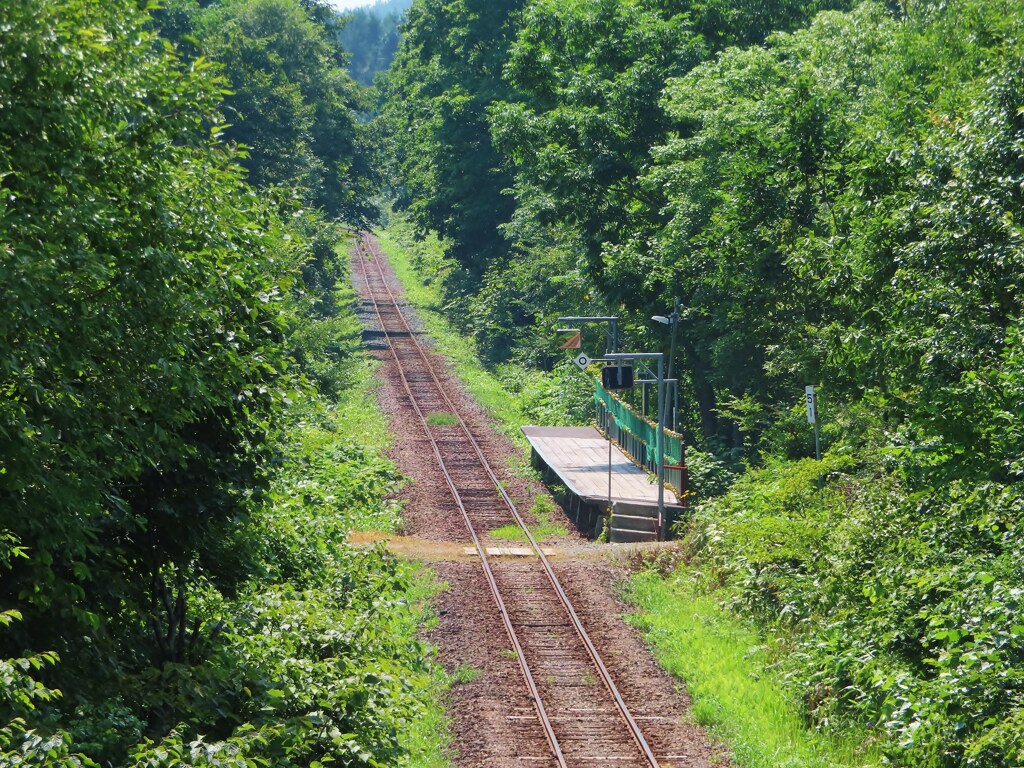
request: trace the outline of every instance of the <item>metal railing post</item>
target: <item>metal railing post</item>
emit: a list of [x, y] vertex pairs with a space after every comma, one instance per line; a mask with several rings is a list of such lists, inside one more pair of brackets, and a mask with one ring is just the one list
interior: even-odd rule
[[656, 444], [656, 451], [658, 486], [658, 524], [659, 538], [663, 538], [663, 528], [665, 517], [664, 487], [665, 483], [664, 440], [665, 413], [667, 409], [665, 393], [664, 359], [659, 355], [658, 360], [658, 422]]

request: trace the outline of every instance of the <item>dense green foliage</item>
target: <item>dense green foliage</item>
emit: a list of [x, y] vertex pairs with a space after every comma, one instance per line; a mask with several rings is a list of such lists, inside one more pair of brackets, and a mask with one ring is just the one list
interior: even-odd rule
[[[891, 763], [911, 766], [1020, 765], [1023, 638], [1018, 608], [1024, 584], [1019, 518], [1024, 390], [1021, 348], [1024, 158], [1024, 13], [1010, 0], [903, 3], [771, 3], [614, 0], [575, 3], [534, 0], [509, 8], [497, 62], [477, 92], [464, 67], [413, 43], [424, 36], [460, 40], [482, 22], [468, 3], [427, 1], [415, 6], [385, 112], [423, 118], [391, 122], [400, 190], [417, 199], [408, 208], [415, 222], [440, 233], [449, 258], [438, 260], [454, 321], [474, 333], [491, 364], [509, 360], [545, 367], [557, 362], [551, 331], [557, 314], [618, 314], [630, 347], [668, 349], [647, 319], [682, 299], [682, 320], [674, 365], [684, 383], [697, 515], [685, 532], [695, 579], [769, 630], [812, 722], [836, 729], [851, 722], [880, 730]], [[513, 207], [493, 216], [486, 248], [443, 207], [462, 183], [477, 189], [508, 176]], [[810, 430], [798, 405], [805, 383], [821, 384], [826, 460], [816, 467]], [[448, 136], [461, 135], [456, 147], [483, 146], [486, 123], [493, 155], [469, 171], [439, 149]], [[436, 106], [457, 95], [474, 113], [473, 133], [447, 133]], [[589, 352], [602, 348], [596, 335], [584, 340]]]
[[[284, 301], [298, 258], [274, 212], [242, 184], [231, 153], [216, 142], [218, 84], [201, 62], [187, 68], [162, 49], [136, 13], [114, 10], [93, 17], [82, 3], [65, 8], [27, 1], [4, 5], [4, 24], [16, 30], [5, 42], [0, 150], [5, 195], [0, 234], [2, 249], [3, 471], [0, 477], [4, 525], [33, 554], [4, 580], [4, 595], [38, 606], [41, 622], [28, 622], [35, 642], [55, 643], [70, 624], [96, 628], [98, 612], [113, 617], [126, 600], [145, 616], [153, 580], [164, 581], [235, 518], [242, 500], [259, 489], [265, 434], [291, 388], [283, 340], [292, 316]], [[112, 650], [99, 636], [77, 659], [88, 668]]]
[[403, 762], [408, 722], [423, 715], [428, 687], [436, 684], [414, 633], [420, 619], [404, 600], [413, 573], [382, 550], [359, 551], [343, 543], [351, 526], [386, 528], [395, 523], [395, 510], [380, 501], [397, 480], [391, 465], [348, 445], [347, 438], [333, 429], [329, 412], [308, 413], [293, 425], [282, 451], [283, 468], [271, 481], [267, 500], [244, 526], [235, 528], [228, 551], [248, 561], [247, 575], [229, 592], [206, 580], [194, 585], [190, 598], [196, 618], [216, 624], [216, 632], [200, 656], [183, 663], [125, 668], [122, 684], [98, 692], [79, 689], [62, 680], [63, 712], [54, 731], [57, 707], [46, 706], [47, 694], [23, 669], [56, 662], [51, 654], [38, 654], [29, 665], [16, 659], [0, 664], [6, 690], [15, 696], [3, 709], [20, 717], [0, 732], [0, 757], [30, 765], [89, 764], [89, 759], [133, 766], [222, 766], [242, 764], [260, 766], [321, 764], [391, 766]]
[[513, 18], [523, 5], [523, 0], [455, 0], [421, 0], [410, 9], [399, 53], [384, 85], [384, 121], [388, 132], [387, 157], [392, 167], [398, 207], [407, 208], [421, 230], [433, 231], [450, 240], [449, 254], [461, 268], [453, 276], [453, 290], [459, 290], [468, 275], [470, 285], [476, 285], [489, 263], [505, 259], [507, 247], [497, 228], [508, 219], [514, 206], [504, 190], [512, 181], [490, 141], [485, 109], [492, 101], [510, 96], [511, 91], [502, 79], [502, 69], [514, 31]]
[[692, 702], [692, 718], [709, 729], [711, 735], [729, 745], [734, 764], [749, 768], [855, 768], [878, 764], [884, 755], [863, 728], [847, 728], [828, 734], [808, 728], [800, 704], [785, 684], [785, 676], [755, 627], [720, 604], [716, 594], [706, 595], [685, 573], [665, 575], [677, 553], [672, 551], [655, 554], [649, 563], [626, 582], [624, 596], [637, 610], [629, 616], [629, 622], [643, 632], [660, 664], [683, 681]]
[[[354, 102], [322, 5], [281, 0], [234, 0], [220, 4], [169, 3], [163, 10], [84, 0], [16, 0], [0, 5], [0, 294], [0, 764], [35, 766], [82, 765], [178, 766], [399, 765], [406, 759], [408, 722], [422, 714], [427, 689], [437, 684], [414, 633], [421, 616], [405, 603], [413, 573], [381, 550], [358, 551], [344, 542], [351, 527], [393, 528], [398, 511], [384, 498], [399, 482], [393, 467], [370, 450], [357, 447], [342, 427], [354, 421], [334, 405], [352, 388], [358, 333], [336, 227], [306, 204], [358, 221], [367, 211], [357, 172]], [[266, 115], [256, 105], [281, 107]]]
[[369, 107], [364, 93], [346, 72], [346, 55], [336, 40], [341, 22], [320, 2], [301, 3], [291, 0], [228, 0], [200, 5], [199, 0], [170, 0], [155, 20], [165, 36], [179, 43], [187, 53], [217, 61], [227, 82], [221, 106], [225, 122], [224, 137], [247, 148], [239, 160], [248, 172], [248, 182], [260, 188], [277, 186], [307, 204], [355, 224], [365, 225], [375, 212], [369, 200], [374, 191], [375, 175], [371, 167], [366, 129], [358, 120], [358, 112]]
[[[860, 468], [846, 455], [831, 453], [824, 461], [774, 462], [741, 478], [726, 495], [701, 506], [688, 534], [690, 580], [763, 624], [774, 639], [773, 655], [815, 721], [838, 731], [850, 723], [881, 729], [891, 736], [887, 749], [893, 764], [913, 766], [1014, 766], [1020, 764], [1022, 688], [1024, 681], [1024, 625], [1020, 620], [1021, 581], [1024, 568], [1019, 541], [1021, 500], [1019, 490], [987, 483], [975, 486], [960, 482], [924, 493], [911, 493], [908, 481], [882, 475], [892, 455]], [[830, 475], [823, 491], [817, 491], [814, 481], [823, 470]]]
[[[348, 550], [343, 532], [356, 523], [387, 527], [396, 513], [379, 499], [397, 478], [374, 454], [351, 446], [330, 403], [350, 389], [355, 332], [333, 218], [362, 226], [372, 214], [368, 140], [380, 134], [397, 207], [437, 248], [415, 262], [442, 291], [429, 299], [465, 332], [539, 422], [556, 423], [586, 409], [587, 393], [554, 350], [554, 316], [618, 313], [630, 347], [664, 345], [647, 320], [680, 297], [685, 308], [674, 367], [684, 384], [696, 513], [684, 526], [687, 581], [759, 624], [810, 721], [824, 728], [873, 729], [893, 766], [1007, 768], [1024, 763], [1024, 564], [1020, 550], [1024, 391], [1020, 279], [1024, 249], [1024, 17], [1016, 0], [880, 3], [713, 0], [416, 0], [374, 125], [359, 122], [370, 102], [347, 73], [338, 18], [317, 0], [168, 0], [162, 8], [72, 0], [11, 0], [0, 5], [0, 561], [0, 760], [30, 764], [391, 765], [403, 760], [399, 735], [428, 683], [401, 599], [407, 575], [384, 553]], [[824, 462], [811, 462], [811, 435], [795, 402], [810, 381], [822, 386]], [[537, 378], [521, 366], [555, 369]]]
[[[671, 189], [670, 218], [652, 252], [662, 279], [694, 309], [687, 319], [690, 343], [705, 348], [715, 386], [769, 405], [783, 400], [780, 389], [800, 380], [827, 380], [838, 398], [870, 390], [893, 415], [908, 415], [966, 446], [980, 436], [956, 414], [985, 423], [971, 414], [968, 374], [1002, 368], [1014, 344], [1011, 327], [1020, 311], [1014, 288], [1019, 250], [1013, 220], [1019, 201], [1015, 147], [1019, 130], [1020, 17], [1008, 4], [960, 3], [897, 21], [876, 5], [864, 5], [851, 14], [822, 16], [806, 33], [776, 37], [770, 50], [734, 50], [671, 85], [665, 101], [680, 121], [699, 128], [660, 147], [650, 178]], [[984, 384], [971, 404], [990, 412], [995, 403], [982, 406]]]
[[[535, 345], [538, 337], [551, 339], [543, 330], [558, 311], [603, 314], [623, 301], [629, 310], [657, 300], [603, 267], [604, 254], [649, 238], [663, 216], [664, 199], [657, 189], [638, 183], [651, 163], [651, 148], [666, 138], [674, 126], [659, 98], [669, 78], [685, 73], [726, 44], [763, 39], [769, 30], [796, 26], [824, 5], [779, 2], [757, 9], [719, 4], [614, 1], [597, 3], [531, 2], [479, 13], [471, 4], [444, 2], [415, 4], [396, 67], [390, 73], [385, 113], [397, 149], [392, 160], [398, 173], [400, 203], [407, 193], [414, 221], [448, 239], [450, 253], [468, 274], [455, 274], [449, 291], [454, 298], [469, 292], [459, 303], [466, 325], [485, 340], [484, 353], [492, 360], [508, 359], [515, 345]], [[497, 27], [507, 15], [485, 71], [465, 67], [465, 56], [453, 62], [418, 40], [452, 39], [448, 47], [455, 52], [485, 23]], [[458, 97], [457, 127], [436, 119], [442, 105]], [[451, 204], [463, 188], [476, 192], [472, 207]], [[462, 212], [489, 213], [486, 228], [462, 218]], [[505, 203], [489, 202], [492, 188]]]
[[[747, 427], [774, 456], [799, 456], [782, 419], [769, 416], [780, 389], [799, 376], [829, 380], [833, 448], [824, 467], [776, 462], [741, 480], [727, 496], [702, 507], [693, 535], [702, 557], [722, 570], [743, 606], [771, 625], [783, 624], [796, 652], [785, 656], [809, 707], [823, 722], [853, 718], [891, 732], [894, 761], [926, 766], [1008, 766], [1020, 763], [1024, 629], [1018, 620], [1024, 570], [1019, 543], [1020, 317], [1021, 199], [1024, 20], [1012, 4], [981, 2], [926, 8], [898, 20], [872, 4], [845, 15], [822, 16], [808, 31], [777, 39], [769, 51], [735, 51], [672, 86], [667, 97], [679, 118], [699, 124], [700, 131], [666, 145], [652, 176], [673, 185], [673, 215], [664, 255], [688, 242], [686, 261], [665, 261], [706, 291], [706, 268], [729, 277], [706, 301], [752, 314], [743, 328], [693, 321], [730, 360], [730, 378], [745, 385]], [[822, 471], [835, 473], [824, 492], [813, 491], [813, 477]]]

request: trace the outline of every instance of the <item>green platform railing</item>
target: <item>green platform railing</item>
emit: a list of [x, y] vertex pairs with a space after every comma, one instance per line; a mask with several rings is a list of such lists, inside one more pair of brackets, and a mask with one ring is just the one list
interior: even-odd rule
[[[604, 388], [598, 378], [595, 385], [595, 399], [598, 429], [621, 448], [624, 453], [635, 463], [653, 474], [657, 475], [657, 424], [637, 413], [617, 396]], [[665, 428], [664, 437], [665, 485], [674, 492], [681, 503], [685, 505], [688, 488], [688, 478], [685, 463], [685, 448], [682, 435]]]

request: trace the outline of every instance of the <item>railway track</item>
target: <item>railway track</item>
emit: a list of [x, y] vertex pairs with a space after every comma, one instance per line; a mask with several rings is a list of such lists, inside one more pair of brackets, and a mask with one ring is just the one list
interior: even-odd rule
[[[371, 307], [395, 362], [406, 396], [421, 425], [480, 559], [485, 576], [536, 711], [522, 717], [524, 728], [541, 726], [551, 750], [552, 764], [566, 768], [582, 766], [621, 766], [625, 768], [665, 768], [688, 765], [685, 755], [656, 755], [624, 699], [549, 562], [487, 460], [478, 441], [447, 395], [437, 372], [391, 290], [382, 265], [383, 257], [372, 237], [363, 234], [357, 247], [355, 262], [363, 278]], [[488, 531], [510, 524], [520, 525], [535, 556], [528, 558], [496, 558], [489, 555], [483, 541]]]

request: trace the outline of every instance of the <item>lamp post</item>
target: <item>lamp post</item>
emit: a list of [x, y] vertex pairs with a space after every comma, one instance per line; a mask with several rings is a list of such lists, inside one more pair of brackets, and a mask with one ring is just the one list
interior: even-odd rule
[[[674, 309], [667, 317], [659, 315], [652, 316], [652, 320], [662, 324], [669, 325], [671, 329], [667, 379], [671, 380], [673, 371], [674, 353], [680, 316], [679, 311], [681, 306], [679, 297], [675, 297], [674, 302]], [[672, 413], [673, 428], [678, 431], [678, 405], [677, 401], [674, 405]], [[675, 399], [678, 400], [678, 382], [675, 387]], [[659, 399], [659, 411], [661, 406]]]

